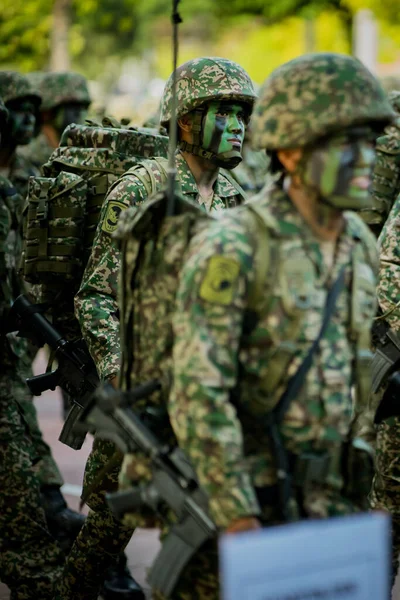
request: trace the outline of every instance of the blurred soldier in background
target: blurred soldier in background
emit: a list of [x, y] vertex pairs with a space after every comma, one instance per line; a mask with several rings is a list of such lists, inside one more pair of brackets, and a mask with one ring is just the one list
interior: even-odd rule
[[[15, 72], [0, 71], [0, 93], [5, 99], [5, 103], [10, 115], [5, 131], [4, 140], [0, 152], [3, 167], [0, 171], [4, 178], [8, 174], [7, 192], [13, 219], [13, 228], [7, 239], [8, 254], [13, 256], [17, 268], [21, 257], [22, 245], [20, 220], [29, 177], [38, 174], [36, 168], [32, 167], [27, 159], [18, 155], [16, 151], [19, 144], [27, 144], [31, 140], [35, 125], [35, 116], [40, 99], [33, 91], [27, 78]], [[13, 394], [24, 411], [24, 417], [28, 423], [37, 458], [36, 469], [42, 496], [42, 503], [51, 533], [58, 539], [65, 550], [69, 549], [84, 521], [84, 517], [68, 508], [60, 489], [63, 484], [63, 478], [54, 460], [50, 448], [43, 438], [39, 425], [33, 398], [25, 382], [28, 377], [33, 377], [32, 364], [36, 351], [26, 339], [18, 337], [14, 334], [9, 334], [9, 341], [16, 357]], [[14, 276], [13, 299], [26, 291], [26, 286], [13, 270]]]
[[[36, 470], [33, 466], [41, 456], [37, 454], [38, 446], [31, 441], [31, 428], [20, 401], [22, 384], [20, 365], [20, 352], [15, 340], [2, 329], [8, 322], [8, 312], [15, 295], [19, 293], [16, 274], [15, 231], [18, 226], [16, 215], [16, 190], [6, 178], [0, 175], [0, 375], [0, 541], [0, 579], [10, 587], [12, 600], [52, 600], [54, 583], [60, 573], [63, 560], [62, 551], [48, 531], [41, 493], [42, 482], [38, 479]], [[9, 127], [16, 127], [15, 114], [10, 125], [7, 121], [7, 110], [0, 99], [0, 136], [5, 132], [5, 140], [9, 135]]]
[[42, 101], [39, 109], [38, 122], [39, 133], [28, 146], [21, 150], [21, 154], [26, 157], [39, 169], [48, 160], [54, 149], [58, 147], [61, 135], [65, 128], [72, 123], [84, 123], [91, 100], [86, 79], [81, 74], [70, 72], [52, 72], [50, 73], [32, 73], [28, 76], [33, 87], [41, 97]]
[[0, 92], [10, 115], [8, 124], [3, 136], [2, 147], [0, 153], [0, 173], [9, 179], [23, 199], [26, 197], [29, 177], [39, 174], [38, 169], [33, 166], [30, 161], [17, 153], [17, 147], [29, 144], [35, 132], [36, 120], [41, 99], [38, 93], [34, 90], [25, 76], [13, 71], [0, 71]]

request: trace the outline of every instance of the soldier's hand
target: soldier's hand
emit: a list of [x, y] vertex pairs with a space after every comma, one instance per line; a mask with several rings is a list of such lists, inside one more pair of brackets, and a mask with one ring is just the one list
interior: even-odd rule
[[232, 521], [225, 531], [225, 533], [232, 534], [243, 532], [245, 531], [261, 529], [261, 523], [257, 518], [253, 517], [243, 517]]

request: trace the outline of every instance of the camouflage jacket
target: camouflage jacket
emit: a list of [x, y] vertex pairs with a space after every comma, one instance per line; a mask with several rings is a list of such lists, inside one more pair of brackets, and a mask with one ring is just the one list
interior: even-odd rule
[[363, 219], [371, 228], [377, 236], [379, 236], [386, 220], [395, 201], [400, 192], [400, 117], [398, 117], [396, 124], [386, 128], [385, 134], [377, 139], [376, 148], [376, 161], [374, 169], [372, 186], [373, 196], [373, 204], [372, 209], [360, 212], [360, 215]]
[[[146, 185], [133, 174], [112, 185], [102, 209], [91, 253], [82, 281], [81, 286], [75, 299], [75, 313], [88, 346], [99, 372], [100, 378], [109, 379], [119, 372], [120, 359], [119, 322], [117, 299], [117, 281], [120, 264], [120, 256], [111, 236], [117, 225], [119, 213], [126, 208], [143, 202], [147, 196]], [[234, 185], [224, 175], [219, 174], [215, 184], [211, 210], [217, 210], [240, 203], [242, 199]], [[199, 195], [195, 180], [183, 156], [177, 154], [177, 183], [182, 193], [191, 200], [196, 201]], [[162, 185], [160, 173], [155, 170], [154, 175], [157, 182]], [[143, 176], [147, 176], [145, 169], [141, 168], [138, 172]]]
[[380, 254], [380, 262], [378, 288], [377, 292], [379, 305], [385, 314], [385, 319], [388, 323], [396, 332], [400, 332], [400, 298], [399, 294], [400, 284], [400, 231], [399, 227], [400, 211], [400, 194], [396, 200], [379, 238]]
[[39, 169], [47, 162], [54, 149], [49, 143], [46, 136], [41, 132], [37, 137], [32, 140], [28, 145], [24, 146], [20, 146], [18, 149], [18, 155], [24, 159], [28, 161], [35, 167]]
[[[376, 247], [374, 237], [355, 213], [345, 213], [345, 228], [338, 241], [333, 266], [326, 268], [321, 244], [304, 221], [284, 191], [275, 187], [255, 198], [272, 227], [264, 230], [268, 240], [270, 263], [264, 278], [262, 300], [256, 312], [256, 323], [249, 312], [249, 289], [255, 278], [254, 261], [263, 236], [250, 229], [246, 217], [247, 205], [231, 211], [193, 239], [181, 275], [174, 318], [173, 387], [169, 402], [169, 416], [180, 446], [187, 452], [210, 499], [210, 511], [218, 526], [225, 527], [234, 519], [259, 513], [254, 487], [276, 484], [276, 470], [267, 429], [267, 418], [305, 357], [320, 330], [328, 290], [344, 265], [346, 283], [299, 395], [291, 404], [280, 427], [286, 449], [296, 454], [326, 450], [330, 453], [339, 449], [350, 432], [352, 417], [352, 386], [369, 368], [369, 362], [362, 360], [368, 350], [371, 323], [376, 309], [375, 295]], [[344, 482], [339, 465], [331, 471], [332, 488], [340, 490]]]

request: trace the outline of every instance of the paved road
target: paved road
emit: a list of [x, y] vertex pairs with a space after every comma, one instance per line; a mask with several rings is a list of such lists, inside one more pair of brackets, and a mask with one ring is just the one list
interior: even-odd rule
[[[40, 422], [45, 439], [51, 446], [56, 460], [64, 477], [64, 493], [69, 506], [77, 511], [79, 502], [83, 471], [87, 456], [90, 451], [92, 441], [89, 435], [81, 451], [75, 451], [62, 444], [58, 440], [58, 435], [62, 425], [61, 414], [61, 399], [58, 389], [54, 392], [46, 392], [39, 398], [34, 399], [39, 416]], [[135, 532], [127, 548], [128, 563], [134, 576], [147, 592], [148, 599], [150, 597], [149, 590], [146, 586], [146, 571], [150, 566], [159, 546], [157, 530], [139, 530]], [[0, 600], [9, 600], [8, 588], [0, 583]], [[391, 600], [400, 600], [400, 581], [398, 577], [393, 595]], [[40, 357], [35, 366], [38, 373], [44, 372], [45, 368], [44, 358]]]

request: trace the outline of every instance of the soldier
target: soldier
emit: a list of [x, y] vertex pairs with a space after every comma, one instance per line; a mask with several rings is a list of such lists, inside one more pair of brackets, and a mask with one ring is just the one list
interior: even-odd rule
[[[199, 58], [186, 63], [177, 69], [177, 112], [179, 135], [179, 151], [176, 157], [178, 185], [184, 196], [198, 203], [207, 211], [217, 211], [240, 203], [244, 199], [241, 188], [219, 172], [219, 167], [232, 168], [240, 162], [245, 125], [250, 115], [255, 96], [252, 83], [246, 72], [234, 62], [219, 58]], [[148, 168], [140, 167], [127, 174], [111, 188], [102, 210], [91, 256], [75, 301], [76, 315], [101, 379], [116, 382], [120, 367], [120, 350], [117, 296], [117, 278], [120, 265], [119, 253], [114, 246], [111, 235], [116, 228], [118, 214], [127, 207], [143, 202], [151, 191], [150, 180], [154, 181], [157, 190], [166, 185], [165, 170], [160, 159], [149, 160]], [[134, 530], [116, 521], [104, 502], [104, 494], [117, 488], [119, 471], [122, 458], [112, 443], [96, 439], [86, 466], [84, 485], [84, 495], [91, 510], [68, 559], [58, 598], [64, 600], [95, 599], [104, 564], [125, 547]], [[162, 101], [161, 124], [168, 129], [171, 119], [172, 75], [166, 85]], [[99, 482], [97, 473], [112, 459], [113, 469]], [[98, 481], [95, 489], [88, 492], [94, 481]]]
[[400, 91], [391, 91], [388, 95], [389, 100], [393, 108], [397, 115], [397, 118], [393, 124], [386, 128], [382, 135], [377, 138], [376, 145], [376, 165], [375, 165], [372, 185], [373, 199], [373, 205], [371, 209], [364, 210], [360, 211], [360, 215], [363, 219], [370, 227], [377, 237], [380, 235], [384, 224], [396, 199], [400, 192]]
[[[394, 117], [383, 90], [370, 72], [355, 58], [333, 53], [306, 54], [277, 68], [263, 85], [252, 121], [254, 148], [268, 150], [273, 170], [282, 171], [282, 177], [248, 204], [228, 213], [193, 239], [180, 279], [174, 320], [173, 387], [169, 402], [169, 417], [180, 446], [186, 451], [209, 498], [209, 511], [220, 531], [234, 533], [292, 520], [350, 514], [365, 507], [372, 466], [368, 444], [356, 438], [363, 424], [363, 406], [369, 391], [369, 332], [375, 312], [375, 273], [377, 258], [373, 236], [354, 211], [368, 205], [376, 133]], [[190, 562], [172, 598], [218, 598], [218, 562], [216, 543], [210, 543]], [[255, 212], [263, 224], [255, 229], [249, 215]], [[254, 288], [261, 290], [254, 310]], [[353, 408], [352, 385], [358, 390]], [[262, 263], [264, 279], [256, 279]]]
[[[8, 254], [14, 256], [14, 260], [18, 266], [22, 247], [20, 219], [29, 176], [39, 174], [30, 165], [28, 160], [17, 155], [16, 150], [18, 144], [27, 144], [32, 136], [35, 123], [35, 114], [40, 98], [33, 92], [27, 79], [18, 73], [9, 71], [0, 71], [0, 90], [10, 115], [0, 153], [4, 168], [0, 170], [1, 175], [8, 175], [7, 193], [13, 218], [12, 231], [7, 240]], [[23, 409], [25, 418], [29, 424], [31, 437], [39, 460], [36, 467], [37, 475], [41, 485], [42, 501], [51, 533], [59, 540], [65, 550], [70, 547], [84, 521], [84, 517], [68, 508], [60, 489], [63, 484], [63, 478], [53, 458], [50, 448], [44, 440], [39, 425], [33, 398], [25, 382], [27, 378], [33, 376], [32, 363], [36, 350], [32, 348], [27, 340], [19, 338], [14, 334], [9, 334], [9, 341], [17, 358], [15, 365], [14, 395]], [[14, 299], [27, 289], [20, 278], [15, 277], [14, 290]]]
[[0, 173], [9, 179], [23, 199], [26, 197], [29, 177], [38, 175], [39, 171], [25, 158], [17, 154], [17, 147], [29, 144], [34, 133], [37, 113], [40, 102], [40, 96], [34, 91], [26, 77], [13, 71], [0, 71], [0, 93], [9, 112], [10, 116], [6, 131], [3, 136], [2, 148], [0, 154]]
[[[18, 357], [13, 350], [13, 346], [4, 331], [0, 331], [0, 485], [1, 489], [0, 502], [0, 579], [11, 588], [11, 597], [15, 600], [51, 600], [53, 596], [53, 585], [60, 573], [63, 560], [62, 552], [48, 531], [40, 494], [39, 482], [32, 466], [33, 462], [37, 457], [29, 436], [29, 428], [16, 399], [15, 390], [19, 388]], [[12, 200], [15, 190], [8, 180], [0, 175], [0, 323], [4, 326], [7, 322], [7, 315], [13, 296], [13, 282], [15, 278], [15, 256], [9, 254], [9, 238], [12, 233], [12, 226], [14, 211]], [[0, 99], [0, 132], [4, 131], [7, 111]]]
[[20, 150], [20, 154], [27, 158], [39, 169], [46, 163], [54, 149], [58, 147], [62, 132], [70, 123], [84, 123], [91, 100], [86, 80], [81, 74], [70, 72], [52, 72], [50, 73], [33, 73], [28, 76], [34, 89], [38, 92], [42, 99], [39, 114], [39, 134], [24, 148]]
[[[393, 543], [392, 562], [393, 568], [392, 575], [394, 580], [398, 571], [400, 546], [400, 456], [399, 452], [400, 442], [400, 418], [396, 415], [384, 420], [377, 428], [376, 455], [375, 473], [370, 500], [372, 508], [379, 509], [389, 512], [392, 518], [392, 539]], [[378, 287], [378, 301], [382, 314], [381, 318], [395, 334], [400, 335], [400, 310], [399, 306], [400, 280], [400, 259], [399, 255], [400, 235], [399, 223], [400, 207], [400, 196], [398, 196], [384, 226], [379, 239], [380, 247], [380, 265]]]

